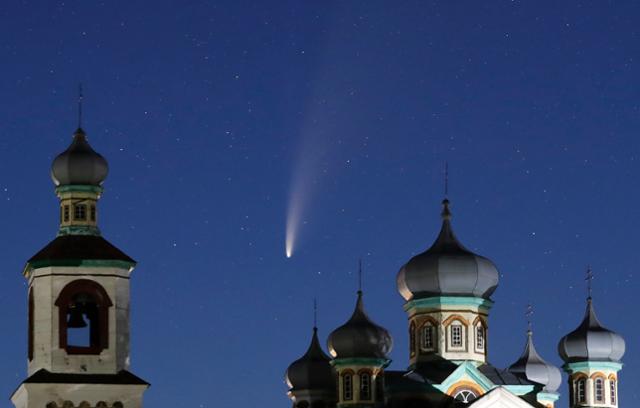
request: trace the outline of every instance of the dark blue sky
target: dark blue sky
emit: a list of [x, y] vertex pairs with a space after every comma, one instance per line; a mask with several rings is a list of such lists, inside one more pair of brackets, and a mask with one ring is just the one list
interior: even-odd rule
[[[593, 266], [595, 305], [604, 324], [626, 336], [628, 348], [620, 378], [620, 401], [625, 407], [639, 404], [640, 359], [637, 320], [640, 212], [639, 172], [640, 88], [639, 3], [632, 1], [552, 2], [532, 1], [454, 2], [154, 1], [4, 2], [0, 7], [0, 208], [3, 239], [0, 248], [0, 320], [5, 324], [0, 339], [0, 395], [8, 397], [26, 374], [26, 283], [20, 274], [25, 261], [55, 236], [59, 213], [48, 170], [53, 157], [67, 147], [76, 124], [76, 83], [85, 84], [85, 127], [91, 143], [112, 165], [100, 206], [104, 236], [140, 262], [132, 281], [132, 371], [151, 382], [145, 405], [152, 407], [218, 407], [246, 405], [289, 406], [282, 377], [287, 365], [305, 351], [311, 333], [313, 296], [319, 296], [321, 338], [348, 318], [355, 302], [357, 259], [363, 257], [365, 304], [373, 319], [391, 331], [395, 340], [393, 369], [407, 367], [406, 318], [395, 285], [396, 270], [413, 255], [429, 246], [438, 232], [443, 163], [448, 159], [454, 227], [463, 244], [496, 262], [502, 275], [490, 321], [490, 361], [504, 367], [517, 359], [525, 343], [525, 304], [533, 302], [535, 339], [542, 356], [559, 365], [556, 342], [579, 323], [584, 311], [586, 264]], [[284, 257], [285, 225], [291, 182], [301, 170], [309, 187], [294, 257]]]

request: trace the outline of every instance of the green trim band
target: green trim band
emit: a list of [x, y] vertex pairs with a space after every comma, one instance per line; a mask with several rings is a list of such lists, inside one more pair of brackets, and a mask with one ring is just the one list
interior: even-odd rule
[[76, 267], [80, 267], [84, 266], [89, 267], [111, 267], [123, 269], [129, 269], [135, 266], [136, 262], [131, 262], [120, 260], [109, 260], [65, 259], [59, 260], [44, 260], [28, 263], [25, 269], [36, 269], [48, 267], [62, 267], [67, 266]]
[[403, 307], [405, 311], [408, 311], [415, 308], [421, 309], [428, 308], [438, 308], [442, 306], [468, 306], [482, 308], [489, 310], [493, 306], [493, 302], [487, 299], [475, 297], [465, 297], [444, 296], [440, 297], [434, 297], [409, 300]]
[[562, 367], [566, 372], [571, 373], [583, 371], [592, 369], [595, 370], [603, 370], [601, 369], [617, 371], [622, 370], [623, 364], [619, 362], [599, 361], [585, 361], [583, 362], [579, 362], [567, 363]]
[[540, 400], [545, 401], [554, 402], [558, 400], [560, 396], [558, 393], [552, 392], [540, 392], [537, 394], [537, 398], [540, 402]]
[[89, 185], [63, 185], [55, 187], [55, 193], [78, 192], [89, 192], [99, 194], [103, 193], [103, 189], [101, 186]]
[[334, 367], [349, 366], [355, 365], [360, 366], [379, 366], [383, 368], [387, 367], [392, 361], [388, 359], [370, 358], [349, 358], [339, 359], [339, 358], [331, 361], [331, 363]]
[[60, 226], [57, 236], [70, 235], [85, 235], [100, 236], [101, 232], [97, 226], [81, 225], [72, 225], [70, 226]]

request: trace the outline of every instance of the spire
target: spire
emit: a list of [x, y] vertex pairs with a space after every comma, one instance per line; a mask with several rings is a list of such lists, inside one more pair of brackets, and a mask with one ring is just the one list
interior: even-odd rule
[[80, 83], [78, 87], [78, 129], [77, 133], [83, 133], [85, 132], [81, 132], [82, 128], [82, 114], [83, 90], [82, 83]]
[[317, 298], [314, 298], [313, 301], [313, 327], [314, 331], [317, 331]]
[[446, 199], [448, 196], [448, 184], [449, 180], [448, 163], [449, 162], [445, 161], [444, 178], [444, 198]]
[[363, 275], [362, 266], [362, 260], [363, 259], [359, 258], [358, 267], [358, 292], [357, 292], [360, 296], [362, 293], [362, 273]]

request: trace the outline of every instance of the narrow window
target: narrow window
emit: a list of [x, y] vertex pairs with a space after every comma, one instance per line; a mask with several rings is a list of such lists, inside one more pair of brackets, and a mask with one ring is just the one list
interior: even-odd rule
[[576, 383], [576, 397], [577, 403], [585, 403], [586, 401], [586, 395], [585, 391], [586, 381], [583, 377], [582, 379], [579, 379]]
[[484, 351], [485, 343], [485, 333], [484, 328], [481, 324], [476, 327], [476, 349], [479, 351]]
[[352, 375], [350, 374], [344, 374], [343, 377], [343, 400], [348, 401], [352, 400], [353, 396], [352, 389]]
[[415, 354], [415, 345], [416, 341], [415, 330], [415, 326], [414, 322], [411, 322], [410, 327], [409, 339], [410, 341], [410, 354], [413, 355]]
[[78, 204], [74, 206], [74, 219], [77, 220], [86, 220], [87, 215], [86, 212], [86, 205], [84, 204]]
[[34, 289], [30, 288], [28, 298], [28, 357], [29, 361], [33, 361], [34, 345], [34, 303], [33, 290]]
[[616, 405], [616, 380], [614, 379], [610, 379], [610, 404], [612, 405]]
[[463, 331], [462, 325], [458, 324], [455, 324], [451, 325], [451, 346], [454, 347], [458, 348], [463, 347], [462, 333]]
[[595, 379], [594, 383], [594, 387], [595, 401], [598, 403], [604, 403], [604, 379], [599, 377]]
[[421, 345], [422, 349], [427, 350], [434, 350], [434, 326], [429, 323], [424, 325], [422, 329], [422, 338], [421, 336], [422, 341]]
[[364, 373], [360, 374], [360, 400], [370, 400], [371, 398], [371, 386], [370, 375], [367, 373]]
[[96, 221], [96, 209], [95, 205], [91, 205], [90, 210], [90, 217], [91, 221]]
[[63, 208], [63, 218], [64, 222], [68, 222], [70, 217], [69, 205], [64, 205]]

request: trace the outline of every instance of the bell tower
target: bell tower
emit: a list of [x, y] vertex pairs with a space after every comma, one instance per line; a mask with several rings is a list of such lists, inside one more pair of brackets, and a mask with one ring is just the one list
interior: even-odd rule
[[92, 149], [83, 130], [78, 128], [69, 147], [53, 160], [51, 174], [60, 203], [60, 225], [56, 238], [27, 261], [23, 273], [28, 282], [28, 376], [14, 393], [11, 399], [16, 408], [96, 407], [105, 408], [142, 408], [142, 397], [149, 384], [129, 371], [129, 292], [130, 275], [136, 262], [102, 237], [98, 225], [98, 202], [103, 191], [102, 184], [108, 174], [108, 165], [105, 159]]

